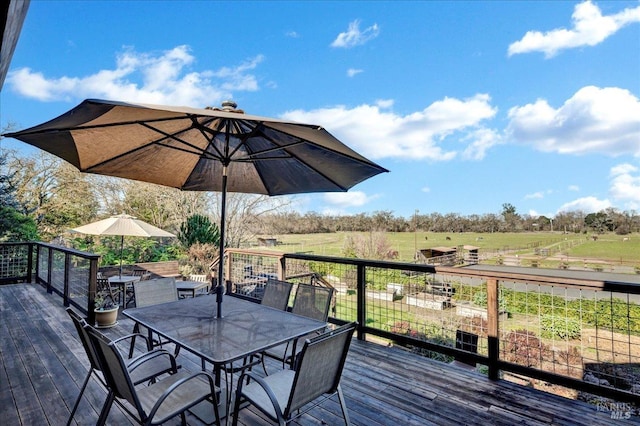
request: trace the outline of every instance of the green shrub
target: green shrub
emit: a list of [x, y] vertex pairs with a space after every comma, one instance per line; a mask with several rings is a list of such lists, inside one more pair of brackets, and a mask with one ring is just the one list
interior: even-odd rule
[[218, 226], [210, 221], [209, 218], [203, 215], [195, 214], [186, 218], [186, 221], [181, 224], [178, 238], [183, 245], [188, 248], [196, 244], [204, 244], [219, 245], [220, 233]]
[[[484, 292], [478, 292], [474, 294], [473, 299], [473, 303], [478, 306], [486, 307], [487, 305], [487, 293], [483, 291]], [[506, 301], [503, 297], [499, 297], [499, 310], [504, 313], [507, 309]]]
[[541, 317], [540, 323], [542, 331], [541, 336], [547, 338], [559, 338], [565, 340], [581, 338], [581, 325], [577, 320], [570, 318], [550, 315], [546, 315]]

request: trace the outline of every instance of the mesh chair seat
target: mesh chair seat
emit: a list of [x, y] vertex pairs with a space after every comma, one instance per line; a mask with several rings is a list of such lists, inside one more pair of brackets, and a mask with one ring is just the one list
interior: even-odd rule
[[[291, 391], [295, 377], [295, 371], [287, 369], [262, 379], [262, 385], [255, 381], [251, 382], [243, 387], [243, 396], [252, 401], [253, 404], [266, 414], [272, 418], [278, 418], [277, 409], [281, 413], [285, 410]], [[274, 405], [266, 389], [268, 388], [272, 392], [273, 396], [277, 402], [277, 408]]]
[[195, 399], [204, 400], [207, 396], [211, 394], [211, 387], [207, 380], [196, 376], [196, 377], [190, 380], [192, 373], [185, 371], [180, 372], [166, 377], [152, 385], [138, 390], [137, 395], [143, 410], [148, 413], [152, 411], [155, 405], [165, 392], [180, 381], [186, 380], [181, 386], [181, 394], [167, 399], [159, 408], [154, 415], [154, 423], [161, 423], [179, 414], [189, 407], [195, 405], [191, 402]]

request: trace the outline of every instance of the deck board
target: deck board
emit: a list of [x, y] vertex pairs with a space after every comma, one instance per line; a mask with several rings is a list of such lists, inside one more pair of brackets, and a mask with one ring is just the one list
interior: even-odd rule
[[[610, 413], [596, 411], [596, 407], [501, 380], [493, 382], [483, 375], [463, 368], [426, 359], [399, 348], [354, 340], [347, 361], [342, 382], [352, 424], [365, 426], [388, 425], [508, 425], [519, 424], [535, 426], [548, 425], [611, 425]], [[40, 286], [29, 284], [0, 286], [0, 422], [4, 425], [57, 425], [65, 423], [89, 368], [84, 350], [58, 296], [47, 294]], [[91, 379], [74, 419], [77, 424], [94, 424], [106, 395], [104, 388], [95, 379]], [[342, 424], [340, 405], [333, 399], [315, 408], [294, 424], [301, 425]], [[240, 424], [246, 426], [266, 424], [264, 416], [254, 411], [246, 409], [241, 411]], [[114, 338], [130, 332], [134, 325], [123, 316], [117, 326], [104, 332]], [[135, 424], [115, 405], [109, 414], [108, 423], [114, 425]], [[196, 371], [200, 366], [199, 359], [182, 352], [178, 359], [183, 368]], [[640, 419], [616, 420], [615, 425], [639, 424]], [[199, 420], [189, 414], [187, 421], [192, 425], [202, 425]], [[278, 367], [274, 362], [268, 368], [271, 372]]]

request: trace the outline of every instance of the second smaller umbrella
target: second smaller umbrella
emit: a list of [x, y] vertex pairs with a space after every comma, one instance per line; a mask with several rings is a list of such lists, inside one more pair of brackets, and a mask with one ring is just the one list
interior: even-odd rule
[[124, 240], [124, 236], [153, 237], [175, 237], [175, 235], [154, 226], [129, 215], [122, 214], [117, 215], [72, 229], [73, 231], [86, 234], [95, 235], [104, 235], [121, 236], [120, 264], [119, 271], [121, 277], [122, 275], [122, 259]]

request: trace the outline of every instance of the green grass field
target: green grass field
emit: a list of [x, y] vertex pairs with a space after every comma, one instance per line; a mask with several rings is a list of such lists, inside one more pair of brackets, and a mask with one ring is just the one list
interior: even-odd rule
[[[574, 239], [576, 244], [572, 247], [562, 251], [562, 255], [618, 262], [635, 263], [640, 264], [640, 232], [624, 236], [612, 234], [598, 235], [597, 241], [591, 240], [590, 235], [578, 234], [567, 234], [544, 232], [510, 233], [456, 233], [406, 232], [404, 233], [386, 233], [393, 250], [397, 250], [399, 254], [398, 261], [412, 261], [417, 250], [438, 247], [453, 247], [461, 245], [470, 245], [479, 247], [480, 251], [491, 250], [517, 249], [520, 254], [533, 253], [535, 247], [551, 247]], [[342, 256], [346, 238], [356, 233], [337, 232], [337, 233], [305, 234], [294, 234], [267, 236], [282, 242], [275, 249], [285, 252], [301, 252], [329, 256]]]

